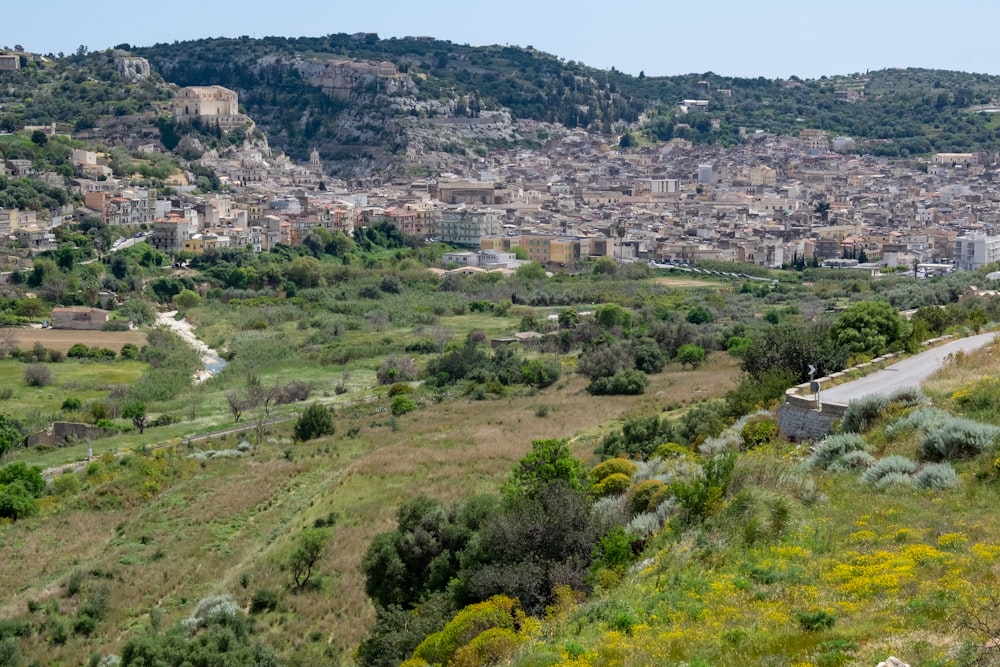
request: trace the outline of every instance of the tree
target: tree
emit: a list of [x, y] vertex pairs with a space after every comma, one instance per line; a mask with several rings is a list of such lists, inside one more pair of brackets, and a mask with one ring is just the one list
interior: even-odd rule
[[632, 315], [630, 311], [615, 303], [611, 303], [602, 305], [597, 308], [594, 316], [596, 322], [605, 328], [620, 327], [627, 334], [632, 325]]
[[230, 411], [234, 418], [234, 421], [238, 423], [243, 412], [247, 407], [247, 401], [238, 390], [233, 390], [227, 392], [226, 397]]
[[571, 490], [582, 490], [587, 484], [587, 474], [581, 462], [574, 456], [569, 448], [568, 441], [564, 439], [545, 439], [532, 441], [532, 451], [523, 457], [515, 467], [502, 488], [502, 492], [505, 496], [520, 495], [534, 496], [543, 488], [557, 480], [564, 482]]
[[332, 417], [328, 409], [320, 403], [311, 403], [296, 422], [294, 429], [294, 436], [296, 440], [304, 441], [323, 436], [333, 435], [335, 429]]
[[317, 562], [324, 552], [331, 537], [330, 529], [324, 528], [310, 528], [303, 531], [297, 536], [296, 545], [289, 557], [288, 565], [292, 573], [296, 589], [301, 590], [307, 585]]
[[714, 322], [714, 317], [708, 309], [700, 305], [696, 305], [689, 310], [686, 317], [687, 322], [697, 325]]
[[0, 485], [5, 485], [18, 482], [34, 497], [39, 497], [44, 494], [46, 487], [46, 483], [42, 475], [42, 468], [37, 466], [29, 466], [22, 461], [18, 461], [7, 465], [0, 469]]
[[34, 496], [19, 479], [8, 484], [0, 484], [0, 518], [7, 518], [16, 520], [32, 515], [37, 507], [37, 502]]
[[855, 302], [844, 311], [830, 329], [830, 338], [834, 346], [845, 351], [848, 356], [859, 356], [876, 357], [890, 351], [898, 350], [903, 346], [911, 331], [911, 326], [890, 303], [883, 301]]
[[559, 326], [564, 329], [574, 329], [579, 326], [580, 320], [577, 310], [573, 308], [567, 308], [559, 312], [558, 317]]
[[122, 412], [123, 418], [130, 419], [135, 427], [139, 430], [140, 434], [144, 433], [148, 418], [146, 404], [140, 401], [132, 401], [125, 406]]
[[618, 272], [618, 265], [611, 257], [601, 257], [595, 261], [593, 268], [594, 275], [616, 276]]
[[322, 273], [322, 266], [318, 260], [314, 257], [297, 257], [291, 264], [287, 270], [288, 277], [300, 288], [308, 288], [320, 286], [323, 282]]
[[704, 348], [693, 344], [686, 344], [679, 348], [677, 354], [677, 360], [683, 365], [690, 365], [692, 369], [696, 369], [705, 361], [706, 355]]
[[10, 451], [21, 446], [24, 439], [20, 430], [14, 422], [5, 414], [0, 411], [0, 458]]
[[195, 307], [200, 304], [201, 298], [199, 294], [189, 289], [184, 289], [172, 297], [172, 301], [178, 308], [186, 310]]
[[518, 267], [515, 274], [520, 280], [542, 280], [547, 277], [544, 267], [535, 262], [529, 262]]

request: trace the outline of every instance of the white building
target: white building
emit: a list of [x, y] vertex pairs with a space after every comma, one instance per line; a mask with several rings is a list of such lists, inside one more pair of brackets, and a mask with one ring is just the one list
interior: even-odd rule
[[1000, 262], [1000, 236], [989, 236], [982, 234], [972, 234], [956, 238], [954, 256], [957, 270], [964, 271], [973, 271], [991, 262]]

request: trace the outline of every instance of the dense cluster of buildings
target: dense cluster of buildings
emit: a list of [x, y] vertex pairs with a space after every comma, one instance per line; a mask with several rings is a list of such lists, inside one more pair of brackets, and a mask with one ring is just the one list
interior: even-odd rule
[[[621, 261], [734, 261], [776, 267], [806, 260], [866, 268], [923, 265], [969, 270], [1000, 259], [1000, 183], [996, 155], [943, 153], [924, 160], [893, 160], [851, 154], [853, 140], [807, 129], [795, 138], [749, 132], [737, 147], [697, 146], [679, 139], [654, 147], [621, 152], [594, 135], [551, 128], [550, 139], [542, 150], [518, 148], [478, 158], [455, 158], [448, 173], [425, 179], [346, 181], [329, 178], [316, 151], [306, 165], [252, 147], [224, 157], [208, 151], [200, 161], [219, 175], [225, 193], [200, 195], [183, 179], [173, 184], [177, 194], [156, 199], [148, 190], [116, 181], [102, 156], [88, 151], [73, 151], [72, 162], [79, 176], [68, 183], [79, 190], [84, 206], [45, 219], [21, 212], [0, 210], [0, 232], [32, 248], [43, 248], [63, 215], [98, 215], [111, 225], [152, 230], [149, 241], [158, 250], [172, 254], [246, 245], [260, 253], [280, 244], [300, 244], [315, 226], [351, 234], [355, 228], [385, 222], [405, 235], [462, 246], [472, 253], [449, 258], [460, 267], [508, 266], [513, 253], [552, 267], [571, 266], [588, 258], [608, 256]], [[223, 130], [239, 116], [236, 94], [218, 86], [181, 89], [171, 107], [176, 118], [219, 122]], [[2, 164], [6, 174], [34, 177], [28, 164], [9, 159]]]

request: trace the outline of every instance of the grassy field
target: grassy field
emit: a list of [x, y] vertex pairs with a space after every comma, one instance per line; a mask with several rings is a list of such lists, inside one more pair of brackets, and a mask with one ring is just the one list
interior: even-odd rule
[[[423, 493], [449, 503], [476, 492], [495, 492], [513, 464], [529, 450], [532, 438], [571, 437], [576, 454], [589, 459], [601, 433], [618, 419], [720, 395], [732, 387], [739, 367], [727, 355], [715, 355], [697, 371], [681, 371], [677, 365], [654, 377], [646, 396], [593, 398], [584, 391], [585, 379], [574, 375], [539, 393], [481, 402], [456, 399], [423, 405], [418, 411], [394, 420], [371, 403], [338, 411], [336, 436], [294, 447], [289, 444], [265, 444], [245, 460], [215, 459], [202, 466], [187, 458], [184, 446], [151, 457], [105, 458], [78, 475], [83, 489], [78, 495], [47, 500], [41, 516], [6, 527], [0, 550], [0, 588], [11, 593], [0, 606], [0, 618], [26, 609], [30, 600], [71, 613], [75, 600], [67, 599], [63, 585], [74, 570], [110, 572], [111, 610], [99, 636], [117, 638], [99, 648], [74, 635], [62, 646], [53, 646], [40, 636], [24, 642], [26, 651], [49, 664], [79, 664], [93, 651], [114, 652], [136, 627], [147, 625], [151, 608], [170, 621], [189, 614], [198, 598], [227, 591], [245, 604], [257, 588], [288, 591], [291, 577], [282, 564], [295, 532], [334, 511], [338, 517], [331, 546], [320, 565], [321, 590], [283, 595], [278, 611], [264, 619], [269, 642], [286, 655], [349, 651], [364, 635], [374, 613], [365, 596], [359, 563], [374, 533], [390, 528], [399, 502]], [[233, 447], [235, 438], [214, 447]], [[549, 408], [545, 417], [538, 416], [541, 405]], [[309, 640], [314, 632], [321, 633], [321, 641]]]
[[132, 343], [139, 347], [146, 343], [146, 332], [136, 331], [115, 332], [30, 328], [18, 328], [13, 330], [17, 346], [24, 350], [28, 350], [37, 343], [41, 343], [45, 348], [58, 350], [65, 352], [74, 344], [81, 343], [90, 347], [96, 346], [111, 349], [118, 353], [125, 343]]

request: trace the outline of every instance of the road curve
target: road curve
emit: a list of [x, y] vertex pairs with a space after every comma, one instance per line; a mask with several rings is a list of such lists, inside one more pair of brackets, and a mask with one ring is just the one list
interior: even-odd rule
[[822, 403], [846, 404], [855, 399], [872, 394], [889, 394], [899, 389], [919, 387], [923, 381], [941, 367], [946, 357], [959, 351], [968, 352], [978, 349], [992, 342], [998, 335], [995, 331], [955, 340], [906, 359], [862, 378], [821, 391], [820, 398]]

